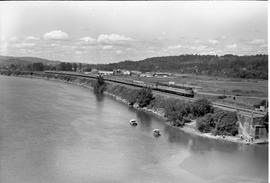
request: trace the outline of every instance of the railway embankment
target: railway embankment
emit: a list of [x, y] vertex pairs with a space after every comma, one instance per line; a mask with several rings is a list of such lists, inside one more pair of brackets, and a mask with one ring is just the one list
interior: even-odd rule
[[[208, 101], [204, 99], [191, 102], [183, 101], [180, 97], [179, 99], [157, 93], [153, 93], [153, 97], [146, 105], [142, 106], [138, 105], [138, 94], [141, 89], [133, 86], [112, 82], [107, 82], [105, 93], [106, 94], [137, 109], [152, 113], [165, 120], [167, 124], [186, 132], [208, 138], [240, 143], [246, 143], [250, 144], [260, 142], [262, 141], [254, 141], [250, 139], [244, 139], [241, 133], [239, 134], [237, 119], [237, 115], [232, 112], [227, 112], [213, 107], [213, 105]], [[64, 82], [77, 85], [83, 87], [88, 88], [92, 90], [96, 80], [95, 78], [88, 78], [77, 76], [39, 72], [28, 73], [30, 72], [19, 72], [21, 73], [11, 74], [11, 75], [23, 77], [31, 77]]]

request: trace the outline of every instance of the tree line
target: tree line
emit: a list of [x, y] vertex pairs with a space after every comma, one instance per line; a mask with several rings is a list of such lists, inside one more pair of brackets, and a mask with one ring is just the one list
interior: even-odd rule
[[41, 71], [48, 70], [67, 71], [80, 71], [89, 72], [92, 70], [90, 64], [75, 63], [63, 62], [54, 65], [52, 64], [44, 64], [40, 62], [36, 63], [26, 64], [10, 64], [8, 67], [9, 70], [14, 71]]
[[93, 68], [104, 70], [122, 69], [133, 70], [137, 70], [145, 72], [163, 72], [184, 73], [188, 73], [200, 75], [216, 76], [227, 77], [242, 78], [257, 79], [268, 79], [268, 55], [239, 56], [235, 55], [228, 54], [223, 56], [211, 55], [191, 55], [169, 56], [148, 58], [140, 61], [126, 61], [117, 63], [92, 65]]
[[238, 78], [257, 79], [268, 79], [268, 55], [262, 55], [240, 56], [228, 54], [223, 56], [211, 55], [185, 55], [173, 56], [155, 57], [149, 58], [139, 61], [125, 61], [117, 63], [105, 64], [91, 64], [73, 63], [63, 62], [56, 64], [45, 64], [41, 63], [23, 64], [12, 64], [8, 67], [12, 70], [18, 70], [39, 71], [48, 70], [71, 71], [89, 71], [93, 68], [101, 70], [110, 70], [119, 69], [136, 70], [144, 72], [161, 72], [184, 73], [213, 76], [228, 77]]

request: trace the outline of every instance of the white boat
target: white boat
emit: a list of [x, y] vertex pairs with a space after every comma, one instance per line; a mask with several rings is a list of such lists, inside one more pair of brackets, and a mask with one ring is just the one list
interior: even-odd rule
[[130, 125], [135, 126], [137, 126], [138, 123], [137, 122], [135, 119], [132, 119], [129, 121]]
[[156, 137], [161, 136], [161, 133], [159, 129], [154, 129], [153, 131], [153, 135]]

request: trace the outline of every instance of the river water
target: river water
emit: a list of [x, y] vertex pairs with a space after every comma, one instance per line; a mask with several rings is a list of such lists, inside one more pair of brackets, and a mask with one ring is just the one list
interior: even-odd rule
[[[251, 146], [226, 142], [222, 142], [211, 139], [190, 135], [171, 127], [164, 125], [164, 121], [144, 112], [134, 110], [119, 102], [109, 97], [97, 97], [89, 90], [68, 84], [43, 80], [0, 76], [0, 183], [63, 183], [114, 182], [159, 182], [163, 183], [167, 182], [198, 183], [204, 182], [227, 183], [248, 182], [252, 183], [261, 182], [268, 182], [268, 145], [257, 145]], [[162, 135], [158, 138], [154, 138], [151, 131], [155, 128], [160, 128]], [[128, 121], [133, 118], [141, 122], [137, 127], [131, 127]]]

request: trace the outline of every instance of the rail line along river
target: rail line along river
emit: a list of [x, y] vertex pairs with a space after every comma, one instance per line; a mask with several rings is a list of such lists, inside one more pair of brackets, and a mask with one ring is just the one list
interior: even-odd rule
[[[109, 97], [97, 97], [89, 90], [75, 86], [62, 83], [43, 80], [0, 76], [0, 183], [57, 183], [62, 182], [69, 183], [104, 182], [172, 182], [194, 183], [207, 182], [223, 183], [250, 182], [267, 182], [268, 176], [268, 145], [255, 145], [249, 146], [245, 145], [219, 141], [191, 135], [166, 125], [163, 121], [147, 113], [135, 110]], [[158, 138], [154, 138], [151, 131], [158, 127], [163, 135]], [[128, 121], [133, 118], [141, 122], [136, 127], [131, 127]]]

